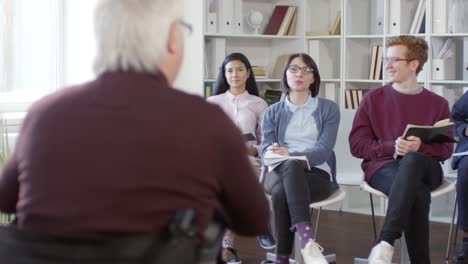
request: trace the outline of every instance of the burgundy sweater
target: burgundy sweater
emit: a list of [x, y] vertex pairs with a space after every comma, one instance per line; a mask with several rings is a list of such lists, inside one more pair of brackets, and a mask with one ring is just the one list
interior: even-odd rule
[[105, 73], [92, 82], [79, 86], [66, 88], [46, 97], [33, 105], [24, 122], [16, 148], [0, 176], [0, 211], [18, 213], [19, 227], [56, 234], [66, 234], [108, 232], [157, 232], [166, 226], [177, 208], [194, 208], [196, 212], [195, 224], [199, 236], [211, 220], [215, 210], [219, 212], [232, 230], [239, 234], [252, 235], [268, 231], [269, 208], [263, 190], [248, 160], [245, 147], [240, 132], [220, 108], [206, 102], [201, 98], [173, 89], [162, 75], [153, 75], [133, 73]]
[[[373, 90], [366, 93], [356, 113], [351, 131], [349, 137], [350, 150], [353, 156], [363, 159], [362, 168], [365, 174], [366, 181], [369, 181], [372, 175], [385, 164], [394, 160], [393, 155], [395, 151], [394, 145], [397, 138], [402, 135], [407, 124], [424, 125], [432, 125], [436, 122], [443, 119], [450, 118], [450, 113], [447, 100], [425, 89], [420, 94], [406, 94], [398, 92], [389, 85], [384, 86]], [[447, 160], [451, 155], [453, 151], [453, 143], [434, 143], [432, 144], [422, 144], [418, 152], [427, 154], [439, 161]], [[450, 135], [453, 135], [453, 131], [450, 131]]]

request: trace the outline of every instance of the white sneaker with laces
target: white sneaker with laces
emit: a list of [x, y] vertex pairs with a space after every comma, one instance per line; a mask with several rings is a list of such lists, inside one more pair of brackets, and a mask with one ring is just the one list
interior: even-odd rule
[[391, 264], [392, 258], [394, 251], [394, 247], [387, 242], [385, 241], [381, 241], [381, 242], [374, 246], [372, 249], [368, 259], [369, 263], [370, 264]]
[[307, 242], [303, 250], [302, 248], [301, 251], [305, 264], [328, 264], [327, 260], [325, 258], [322, 253], [323, 252], [323, 248], [317, 243], [313, 240], [312, 239]]

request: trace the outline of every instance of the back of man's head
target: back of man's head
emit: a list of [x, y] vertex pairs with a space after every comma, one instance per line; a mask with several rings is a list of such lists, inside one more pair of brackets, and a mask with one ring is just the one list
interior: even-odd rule
[[167, 54], [167, 47], [168, 35], [170, 28], [172, 22], [182, 16], [182, 11], [181, 0], [100, 0], [97, 5], [95, 12], [95, 33], [97, 44], [97, 53], [94, 65], [94, 70], [97, 75], [107, 71], [132, 71], [152, 73], [156, 72], [159, 66]]

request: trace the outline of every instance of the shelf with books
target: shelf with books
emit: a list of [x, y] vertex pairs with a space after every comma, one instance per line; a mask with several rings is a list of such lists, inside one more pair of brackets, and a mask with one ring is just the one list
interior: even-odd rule
[[[280, 75], [273, 75], [274, 68], [278, 57], [284, 54], [288, 54], [294, 52], [303, 52], [303, 41], [292, 39], [264, 39], [242, 38], [209, 38], [205, 40], [205, 78], [215, 78], [219, 68], [226, 55], [235, 52], [243, 53], [249, 60], [252, 65], [260, 66], [264, 67], [266, 74], [266, 78], [271, 79], [279, 79]], [[285, 65], [282, 63], [281, 68]]]
[[[353, 52], [347, 52], [344, 58], [345, 62], [344, 69], [346, 79], [371, 80], [380, 80], [383, 72], [382, 59], [384, 53], [383, 46], [383, 38], [373, 38], [371, 39], [345, 39], [345, 50]], [[381, 47], [378, 50], [377, 47]]]
[[226, 55], [235, 52], [240, 52], [247, 56], [252, 65], [259, 66], [264, 73], [262, 78], [258, 78], [258, 82], [278, 82], [279, 76], [271, 77], [278, 56], [285, 54], [304, 51], [304, 22], [303, 0], [204, 0], [204, 17], [205, 21], [204, 36], [204, 73], [204, 78], [208, 80], [216, 78], [220, 66]]

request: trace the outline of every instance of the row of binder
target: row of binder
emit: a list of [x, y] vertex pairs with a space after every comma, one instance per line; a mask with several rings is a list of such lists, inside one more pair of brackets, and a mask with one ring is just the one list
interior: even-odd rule
[[209, 0], [207, 17], [206, 26], [206, 32], [211, 34], [215, 33], [230, 34], [243, 34], [243, 0]]
[[390, 35], [397, 35], [409, 33], [410, 34], [425, 33], [425, 22], [426, 0], [419, 0], [418, 4], [417, 6], [413, 5], [417, 2], [397, 0], [393, 0], [389, 2], [389, 26], [388, 30]]

